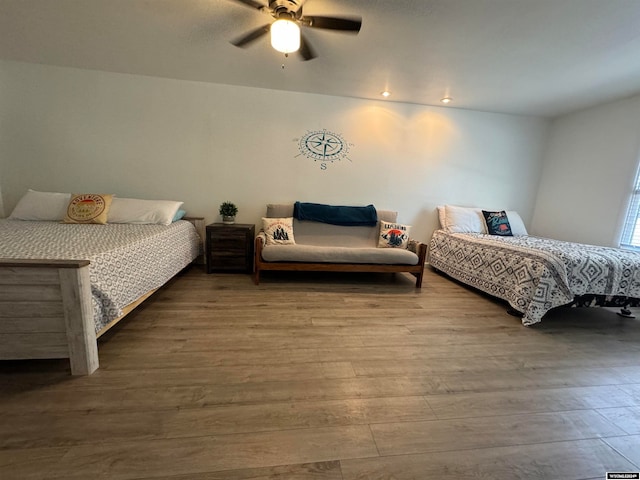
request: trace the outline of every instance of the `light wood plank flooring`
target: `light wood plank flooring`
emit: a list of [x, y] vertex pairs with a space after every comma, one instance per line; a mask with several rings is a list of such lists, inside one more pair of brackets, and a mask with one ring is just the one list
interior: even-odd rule
[[556, 309], [540, 325], [528, 328], [506, 313], [506, 304], [467, 288], [428, 269], [422, 290], [416, 290], [410, 275], [265, 273], [259, 287], [245, 274], [205, 274], [201, 267], [190, 267], [99, 340], [100, 369], [90, 377], [71, 377], [66, 360], [0, 362], [0, 476], [2, 480], [56, 479], [257, 480], [457, 479], [603, 479], [607, 471], [640, 471], [640, 320], [624, 320], [608, 309]]

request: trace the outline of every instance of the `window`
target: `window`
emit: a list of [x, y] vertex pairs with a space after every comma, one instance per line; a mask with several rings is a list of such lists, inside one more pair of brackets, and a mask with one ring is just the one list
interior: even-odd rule
[[627, 213], [623, 226], [623, 229], [620, 242], [620, 246], [624, 248], [640, 249], [640, 169], [639, 169], [635, 179], [634, 186], [631, 196]]

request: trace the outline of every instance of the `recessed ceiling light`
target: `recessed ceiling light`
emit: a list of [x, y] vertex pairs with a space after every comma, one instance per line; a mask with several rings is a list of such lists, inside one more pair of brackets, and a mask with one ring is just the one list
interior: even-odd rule
[[452, 100], [453, 99], [449, 97], [445, 97], [440, 100], [440, 101], [445, 104], [447, 104], [451, 102]]
[[392, 93], [388, 91], [385, 91], [381, 92], [381, 95], [386, 98], [390, 96], [391, 94]]

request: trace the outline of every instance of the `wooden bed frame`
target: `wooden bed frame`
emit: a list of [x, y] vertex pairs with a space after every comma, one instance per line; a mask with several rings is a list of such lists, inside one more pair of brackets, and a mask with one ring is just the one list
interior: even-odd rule
[[424, 273], [424, 269], [427, 252], [427, 245], [422, 243], [417, 242], [417, 253], [419, 261], [417, 265], [387, 264], [327, 263], [283, 262], [267, 262], [262, 259], [262, 250], [264, 246], [264, 240], [262, 236], [258, 235], [255, 240], [255, 250], [254, 248], [255, 262], [254, 281], [257, 286], [260, 280], [260, 272], [265, 270], [278, 271], [318, 271], [341, 272], [373, 272], [377, 273], [396, 272], [404, 272], [411, 273], [416, 277], [415, 288], [421, 288]]
[[[123, 314], [96, 333], [93, 312], [88, 260], [40, 260], [0, 259], [0, 360], [70, 358], [71, 375], [89, 375], [99, 367], [97, 344], [97, 338], [109, 329], [157, 290], [149, 291], [123, 309]], [[203, 241], [204, 237], [204, 219], [199, 217], [184, 217], [194, 225]], [[202, 254], [193, 263], [202, 262]]]

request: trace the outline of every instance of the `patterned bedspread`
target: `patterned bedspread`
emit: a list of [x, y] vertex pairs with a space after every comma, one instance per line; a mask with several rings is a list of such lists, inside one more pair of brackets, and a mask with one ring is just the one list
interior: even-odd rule
[[160, 225], [110, 224], [106, 225], [72, 224], [11, 220], [0, 220], [0, 258], [38, 259], [88, 259], [95, 320], [97, 332], [114, 319], [122, 315], [122, 309], [145, 293], [161, 286], [191, 262], [199, 253], [199, 238], [194, 226], [186, 221], [178, 221], [168, 226]]
[[522, 321], [524, 325], [532, 325], [540, 321], [546, 312], [555, 307], [572, 303], [574, 297], [587, 294], [608, 295], [640, 298], [640, 253], [618, 249], [567, 242], [532, 236], [503, 237], [473, 233], [447, 233], [438, 229], [433, 235], [430, 243], [429, 262], [432, 266], [463, 282], [490, 294], [508, 301], [511, 306], [524, 314]]

